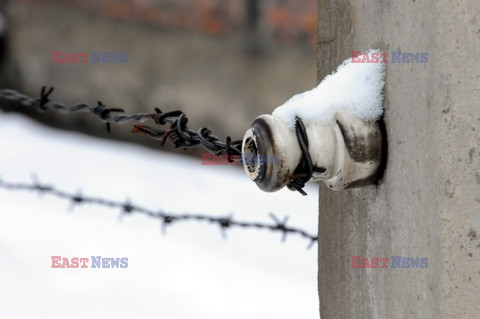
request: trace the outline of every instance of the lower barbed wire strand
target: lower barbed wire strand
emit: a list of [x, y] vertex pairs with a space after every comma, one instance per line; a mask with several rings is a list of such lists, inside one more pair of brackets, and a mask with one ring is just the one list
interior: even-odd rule
[[226, 217], [208, 216], [210, 215], [186, 213], [180, 214], [171, 213], [160, 210], [157, 211], [134, 204], [129, 200], [121, 202], [103, 198], [83, 195], [81, 192], [71, 193], [40, 182], [36, 177], [31, 183], [11, 182], [0, 179], [0, 188], [12, 191], [24, 191], [37, 192], [41, 194], [48, 194], [65, 200], [69, 200], [73, 206], [85, 204], [91, 204], [113, 208], [117, 208], [121, 210], [121, 216], [135, 213], [139, 213], [154, 218], [160, 219], [163, 223], [163, 227], [182, 221], [204, 221], [219, 225], [223, 238], [225, 235], [225, 230], [236, 227], [241, 228], [253, 228], [266, 230], [282, 233], [282, 239], [284, 240], [288, 234], [294, 234], [309, 240], [308, 249], [318, 240], [318, 236], [312, 235], [304, 230], [286, 225], [288, 217], [282, 221], [275, 215], [269, 212], [269, 215], [273, 221], [272, 223], [237, 221], [230, 215]]

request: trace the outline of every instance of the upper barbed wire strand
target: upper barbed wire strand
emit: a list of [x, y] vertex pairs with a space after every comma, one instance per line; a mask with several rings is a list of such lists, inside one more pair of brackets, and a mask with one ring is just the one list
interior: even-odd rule
[[[182, 111], [177, 110], [164, 113], [158, 108], [154, 108], [155, 113], [118, 114], [111, 113], [126, 113], [122, 108], [108, 108], [100, 100], [95, 107], [85, 103], [78, 103], [70, 105], [50, 100], [54, 88], [47, 89], [43, 85], [39, 98], [34, 98], [10, 89], [0, 89], [0, 97], [12, 101], [17, 101], [26, 106], [32, 107], [40, 111], [45, 111], [50, 107], [62, 113], [73, 113], [88, 112], [93, 114], [106, 123], [107, 132], [110, 132], [110, 124], [115, 123], [121, 124], [133, 121], [140, 122], [133, 125], [132, 133], [140, 133], [161, 141], [162, 147], [169, 138], [176, 148], [186, 149], [201, 145], [211, 153], [217, 155], [225, 155], [229, 162], [233, 162], [232, 155], [240, 159], [241, 155], [242, 140], [232, 140], [228, 135], [225, 141], [216, 136], [208, 129], [203, 127], [195, 131], [187, 127], [188, 119]], [[301, 119], [297, 118], [296, 133], [303, 154], [301, 162], [288, 182], [288, 188], [293, 191], [297, 191], [303, 195], [307, 195], [303, 189], [306, 183], [311, 177], [313, 172], [311, 160], [308, 151], [308, 140], [305, 128]], [[164, 130], [144, 124], [145, 120], [152, 120], [158, 125], [170, 125], [168, 129]]]
[[[153, 138], [161, 140], [163, 146], [168, 138], [171, 140], [176, 148], [189, 148], [201, 145], [213, 154], [220, 155], [241, 155], [241, 148], [242, 140], [237, 140], [231, 141], [228, 137], [226, 142], [216, 136], [209, 130], [205, 128], [201, 128], [197, 131], [187, 128], [188, 119], [182, 111], [178, 110], [164, 113], [157, 107], [154, 113], [118, 114], [112, 113], [124, 113], [123, 108], [109, 108], [98, 100], [96, 107], [84, 102], [69, 105], [59, 102], [50, 100], [50, 96], [53, 91], [53, 87], [47, 90], [46, 87], [42, 87], [39, 98], [34, 98], [11, 89], [0, 89], [0, 97], [12, 101], [17, 101], [25, 106], [32, 107], [40, 111], [44, 111], [51, 108], [62, 113], [90, 113], [98, 117], [107, 124], [107, 130], [110, 131], [110, 124], [114, 123], [121, 124], [134, 121], [139, 123], [135, 123], [132, 132], [135, 133], [141, 133]], [[152, 120], [159, 125], [165, 125], [170, 124], [170, 127], [166, 130], [159, 129], [142, 123], [148, 120]]]

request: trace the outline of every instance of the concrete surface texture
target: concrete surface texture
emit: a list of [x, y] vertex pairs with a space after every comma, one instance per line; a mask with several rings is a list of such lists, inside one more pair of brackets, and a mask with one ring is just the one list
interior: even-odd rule
[[[322, 319], [335, 318], [480, 318], [480, 67], [477, 59], [480, 48], [480, 2], [476, 0], [446, 1], [319, 0], [318, 79], [333, 71], [340, 62], [351, 55], [352, 50], [366, 51], [371, 48], [378, 48], [385, 52], [400, 50], [407, 53], [428, 52], [428, 63], [391, 63], [391, 56], [386, 68], [385, 109], [384, 119], [388, 138], [388, 154], [385, 174], [378, 186], [334, 192], [321, 185], [320, 193], [319, 248], [319, 282], [320, 310]], [[389, 258], [388, 268], [352, 268], [351, 256]], [[428, 268], [391, 268], [393, 255], [408, 258], [428, 258]]]

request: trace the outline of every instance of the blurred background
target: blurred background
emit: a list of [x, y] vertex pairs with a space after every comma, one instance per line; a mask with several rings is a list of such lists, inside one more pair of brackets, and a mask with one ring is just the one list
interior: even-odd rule
[[[122, 107], [128, 112], [150, 112], [155, 105], [164, 111], [182, 109], [190, 119], [190, 128], [205, 126], [223, 138], [228, 135], [239, 139], [257, 116], [271, 111], [293, 95], [314, 87], [316, 83], [314, 48], [316, 41], [317, 16], [316, 0], [107, 0], [103, 1], [83, 0], [18, 0], [3, 1], [0, 9], [5, 18], [2, 29], [1, 87], [10, 87], [37, 97], [42, 85], [55, 86], [54, 99], [68, 103], [84, 101], [94, 104], [100, 100], [109, 107]], [[128, 63], [52, 63], [51, 51], [71, 53], [96, 51], [117, 53], [128, 52]], [[59, 116], [50, 113], [47, 117], [29, 113], [37, 119], [57, 127], [78, 130], [91, 134], [105, 136], [104, 126], [86, 116]], [[131, 140], [156, 147], [158, 143], [130, 134], [128, 129], [116, 130], [110, 137]]]
[[[239, 140], [258, 114], [268, 113], [295, 94], [314, 87], [316, 83], [314, 48], [316, 41], [316, 0], [105, 0], [26, 0], [0, 1], [0, 87], [13, 89], [37, 97], [43, 85], [56, 87], [51, 99], [66, 103], [87, 102], [94, 105], [99, 99], [109, 107], [123, 107], [128, 113], [151, 112], [154, 106], [166, 111], [179, 109], [187, 113], [190, 128], [207, 127], [223, 139], [228, 135]], [[307, 249], [308, 241], [292, 234], [282, 243], [282, 234], [253, 229], [232, 229], [223, 240], [218, 226], [192, 222], [175, 224], [162, 236], [160, 221], [135, 214], [119, 219], [119, 211], [93, 205], [80, 205], [69, 211], [72, 203], [52, 196], [10, 191], [0, 188], [0, 318], [132, 318], [222, 318], [318, 318], [317, 269], [317, 248]], [[318, 185], [307, 185], [307, 197], [284, 189], [275, 193], [263, 193], [237, 166], [201, 166], [200, 149], [171, 152], [172, 147], [160, 148], [158, 141], [130, 133], [132, 124], [113, 125], [111, 135], [106, 132], [104, 123], [89, 114], [59, 114], [51, 110], [42, 113], [2, 100], [0, 104], [0, 180], [29, 183], [34, 172], [42, 182], [66, 191], [132, 203], [177, 214], [196, 213], [225, 217], [230, 215], [241, 221], [272, 223], [267, 213], [291, 217], [287, 225], [305, 230], [314, 236], [317, 232]], [[68, 257], [129, 257], [129, 267], [125, 269], [51, 269], [51, 255]], [[52, 63], [52, 52], [128, 52], [128, 63]]]

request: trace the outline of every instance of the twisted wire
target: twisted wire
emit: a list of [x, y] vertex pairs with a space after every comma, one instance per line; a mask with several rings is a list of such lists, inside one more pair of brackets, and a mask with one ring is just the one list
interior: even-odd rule
[[[122, 108], [109, 108], [99, 100], [95, 106], [83, 102], [67, 105], [63, 103], [51, 100], [50, 97], [53, 91], [53, 87], [47, 90], [45, 86], [41, 88], [40, 97], [34, 98], [10, 89], [0, 89], [0, 97], [12, 101], [16, 101], [27, 107], [31, 107], [40, 111], [45, 111], [51, 108], [62, 113], [90, 113], [96, 116], [106, 123], [107, 131], [110, 131], [110, 124], [114, 123], [121, 124], [134, 121], [139, 123], [135, 123], [132, 132], [144, 134], [152, 138], [161, 140], [162, 147], [169, 138], [173, 143], [176, 148], [189, 148], [201, 145], [213, 154], [220, 155], [240, 155], [242, 139], [233, 141], [229, 138], [225, 141], [216, 136], [208, 129], [203, 127], [196, 131], [187, 127], [188, 118], [182, 111], [178, 110], [164, 113], [157, 107], [154, 113], [120, 114], [114, 113], [126, 113]], [[165, 125], [169, 124], [169, 128], [164, 130], [151, 126], [142, 123], [148, 120], [152, 120], [159, 125]]]
[[312, 235], [306, 231], [295, 227], [287, 226], [288, 216], [282, 220], [272, 213], [268, 214], [274, 223], [240, 221], [235, 219], [231, 215], [224, 217], [218, 217], [201, 214], [186, 213], [180, 214], [170, 213], [163, 210], [154, 210], [132, 203], [129, 199], [124, 202], [84, 195], [79, 192], [75, 193], [67, 192], [55, 187], [41, 182], [34, 175], [31, 183], [11, 182], [0, 179], [0, 188], [12, 191], [24, 191], [37, 192], [41, 194], [49, 194], [56, 197], [70, 201], [72, 209], [75, 205], [88, 204], [93, 204], [106, 207], [120, 209], [120, 220], [123, 216], [135, 213], [143, 214], [150, 217], [159, 219], [162, 223], [162, 229], [165, 232], [167, 226], [184, 221], [200, 221], [218, 225], [222, 235], [225, 239], [227, 230], [235, 227], [245, 229], [250, 228], [267, 230], [274, 232], [278, 232], [282, 234], [282, 241], [286, 240], [287, 236], [293, 234], [301, 236], [309, 241], [308, 248], [312, 247], [314, 243], [318, 241], [318, 236]]
[[308, 195], [303, 189], [312, 176], [314, 171], [314, 169], [311, 157], [308, 148], [309, 145], [308, 138], [304, 124], [300, 117], [296, 117], [296, 123], [295, 128], [297, 139], [299, 143], [300, 148], [302, 152], [302, 159], [301, 161], [295, 170], [287, 186], [291, 191], [297, 191], [304, 196]]
[[[187, 127], [188, 119], [182, 111], [178, 110], [163, 113], [159, 108], [154, 108], [155, 113], [119, 114], [113, 113], [125, 113], [122, 108], [109, 108], [99, 100], [95, 107], [83, 102], [70, 105], [50, 100], [50, 96], [53, 91], [53, 87], [47, 89], [43, 86], [40, 93], [40, 97], [34, 98], [10, 89], [0, 89], [0, 98], [19, 102], [23, 105], [42, 111], [52, 108], [62, 113], [74, 113], [87, 112], [96, 116], [106, 123], [107, 132], [110, 132], [112, 123], [120, 124], [135, 121], [131, 133], [139, 133], [161, 141], [159, 145], [164, 146], [168, 139], [174, 144], [175, 148], [187, 149], [201, 145], [214, 155], [225, 155], [232, 162], [232, 155], [240, 157], [241, 153], [242, 140], [232, 140], [228, 135], [225, 141], [214, 135], [208, 128], [202, 127], [196, 131]], [[297, 191], [303, 195], [307, 195], [303, 188], [317, 169], [313, 167], [311, 158], [308, 149], [308, 139], [305, 127], [301, 119], [297, 117], [296, 122], [296, 132], [298, 141], [303, 154], [301, 162], [293, 173], [287, 186], [292, 191]], [[147, 120], [153, 120], [158, 126], [169, 125], [167, 130], [143, 124]]]

